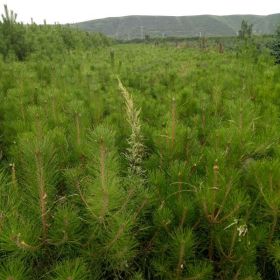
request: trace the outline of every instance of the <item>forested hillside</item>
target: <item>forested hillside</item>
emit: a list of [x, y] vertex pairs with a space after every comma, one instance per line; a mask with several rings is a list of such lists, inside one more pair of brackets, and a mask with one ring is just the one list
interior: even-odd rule
[[280, 21], [280, 14], [267, 15], [269, 16], [245, 15], [215, 16], [214, 15], [186, 16], [177, 17], [173, 16], [131, 16], [111, 18], [100, 19], [73, 24], [83, 30], [100, 32], [116, 39], [129, 40], [139, 38], [143, 38], [148, 35], [152, 38], [173, 37], [188, 37], [211, 36], [237, 36], [242, 20], [246, 20], [251, 24], [253, 24], [253, 33], [258, 35], [269, 34], [274, 34], [277, 26]]
[[[191, 47], [172, 43], [132, 44], [116, 44], [102, 36], [56, 26], [17, 25], [14, 15], [8, 11], [0, 25], [0, 137], [0, 280], [32, 280], [155, 279], [186, 280], [279, 279], [280, 261], [280, 172], [279, 118], [280, 108], [280, 70], [270, 50], [255, 44], [254, 39], [246, 37], [235, 42], [235, 48], [224, 48], [222, 42], [209, 47], [204, 39]], [[280, 51], [275, 47], [275, 57]], [[279, 46], [279, 40], [273, 44]]]

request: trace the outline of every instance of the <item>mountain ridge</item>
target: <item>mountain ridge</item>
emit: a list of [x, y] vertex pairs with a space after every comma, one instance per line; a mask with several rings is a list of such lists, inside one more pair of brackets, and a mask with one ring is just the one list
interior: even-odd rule
[[237, 34], [243, 19], [254, 25], [253, 26], [253, 33], [257, 35], [273, 34], [280, 23], [280, 13], [274, 13], [276, 14], [264, 15], [242, 14], [219, 16], [221, 15], [211, 15], [207, 14], [203, 15], [181, 16], [163, 16], [141, 15], [131, 15], [120, 17], [110, 17], [80, 22], [71, 25], [87, 31], [99, 32], [116, 39], [127, 40], [143, 38], [147, 35], [151, 37], [194, 37], [203, 35], [211, 37], [220, 36], [233, 36]]

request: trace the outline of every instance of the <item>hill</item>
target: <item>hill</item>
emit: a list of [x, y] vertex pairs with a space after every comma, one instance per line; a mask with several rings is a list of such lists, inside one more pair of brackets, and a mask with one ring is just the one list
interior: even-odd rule
[[187, 16], [182, 16], [178, 17], [174, 16], [130, 16], [99, 19], [73, 24], [76, 26], [84, 30], [89, 31], [101, 32], [108, 36], [118, 39], [130, 40], [131, 39], [142, 38], [146, 35], [153, 37], [165, 37], [169, 36], [184, 37], [193, 37], [202, 35], [209, 36], [232, 36], [236, 35], [240, 27], [241, 22], [244, 19], [253, 24], [253, 32], [256, 34], [273, 34], [278, 24], [280, 24], [280, 13], [266, 16], [252, 15], [237, 15], [221, 16], [209, 15]]

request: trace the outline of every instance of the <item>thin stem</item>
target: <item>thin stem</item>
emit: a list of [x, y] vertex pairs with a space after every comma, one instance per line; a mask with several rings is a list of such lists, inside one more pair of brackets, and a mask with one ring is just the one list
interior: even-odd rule
[[42, 157], [40, 150], [35, 152], [35, 156], [37, 171], [36, 169], [37, 176], [37, 180], [39, 191], [39, 200], [41, 212], [41, 220], [43, 231], [43, 241], [45, 242], [47, 238], [48, 229], [47, 218], [47, 194], [45, 188], [45, 184], [44, 171]]
[[173, 98], [172, 101], [172, 125], [171, 138], [172, 148], [175, 142], [176, 121], [176, 105], [175, 98]]
[[80, 118], [78, 113], [76, 114], [75, 115], [76, 131], [77, 141], [77, 145], [80, 146], [81, 144], [81, 140], [80, 125]]
[[106, 179], [105, 170], [106, 151], [105, 146], [103, 139], [102, 138], [99, 149], [100, 151], [100, 174], [101, 186], [103, 194], [103, 207], [100, 214], [100, 218], [103, 220], [109, 205], [109, 196]]

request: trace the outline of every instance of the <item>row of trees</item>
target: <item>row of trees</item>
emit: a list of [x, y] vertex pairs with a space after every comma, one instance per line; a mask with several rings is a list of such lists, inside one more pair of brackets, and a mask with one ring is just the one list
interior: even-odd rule
[[253, 28], [253, 24], [249, 24], [247, 21], [243, 20], [242, 19], [241, 28], [238, 33], [239, 34], [239, 38], [243, 39], [248, 38], [250, 38], [252, 36]]
[[280, 64], [280, 24], [276, 32], [276, 37], [274, 41], [273, 41], [271, 45], [272, 53], [272, 54], [275, 58], [276, 63], [279, 64]]
[[94, 48], [110, 44], [112, 42], [108, 38], [100, 34], [94, 33], [83, 32], [67, 26], [58, 25], [50, 26], [45, 24], [43, 25], [37, 25], [33, 23], [29, 25], [25, 25], [16, 21], [18, 15], [8, 9], [7, 5], [4, 6], [4, 13], [0, 22], [0, 54], [6, 59], [14, 56], [21, 61], [34, 52], [39, 51], [51, 57], [54, 53], [66, 50], [83, 49], [85, 50], [90, 48]]
[[[274, 57], [277, 64], [280, 64], [280, 25], [279, 25], [275, 33], [275, 39], [271, 42], [268, 43], [268, 47], [271, 49], [271, 53]], [[241, 40], [246, 40], [251, 38], [252, 37], [253, 29], [253, 24], [249, 24], [247, 21], [243, 20], [241, 24], [241, 28], [238, 33]]]
[[[37, 25], [33, 23], [30, 25], [26, 25], [17, 22], [17, 14], [9, 10], [6, 4], [4, 7], [4, 14], [2, 14], [2, 21], [0, 21], [0, 54], [6, 59], [9, 57], [15, 57], [22, 61], [30, 54], [37, 51], [48, 56], [52, 56], [55, 52], [60, 52], [64, 50], [87, 49], [111, 44], [111, 40], [101, 34], [85, 32], [66, 26], [58, 25], [50, 26], [45, 24], [43, 25]], [[243, 20], [239, 32], [239, 38], [243, 39], [252, 38], [253, 24], [249, 24], [247, 21]], [[280, 36], [278, 31], [277, 39], [272, 43], [270, 45], [273, 54], [278, 64], [280, 61]]]

